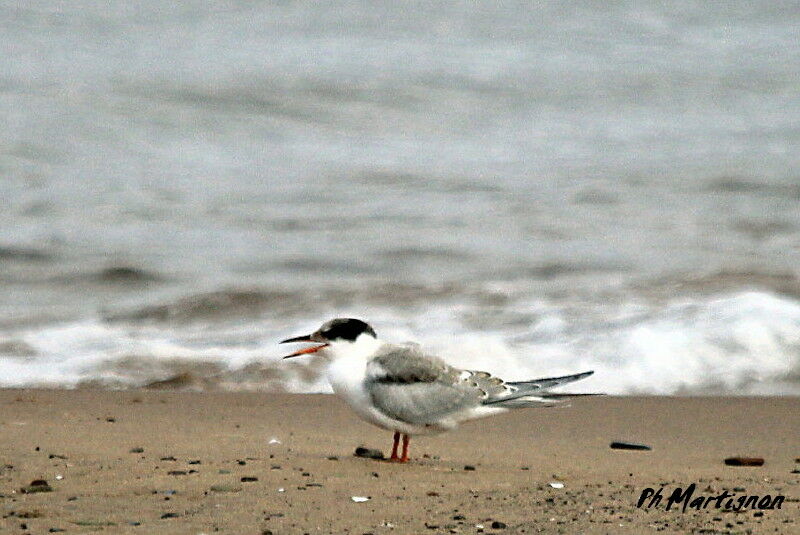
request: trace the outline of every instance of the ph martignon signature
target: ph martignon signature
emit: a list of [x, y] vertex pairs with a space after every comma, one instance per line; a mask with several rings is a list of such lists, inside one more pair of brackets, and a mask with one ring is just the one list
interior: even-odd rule
[[753, 495], [737, 495], [726, 490], [717, 495], [699, 495], [695, 497], [697, 485], [693, 482], [685, 490], [681, 487], [675, 488], [664, 501], [665, 487], [663, 486], [656, 491], [652, 488], [645, 488], [642, 492], [637, 503], [638, 508], [644, 507], [648, 509], [662, 507], [669, 512], [673, 506], [680, 507], [681, 512], [686, 512], [687, 508], [698, 510], [712, 508], [738, 511], [745, 509], [757, 509], [761, 510], [774, 509], [780, 509], [785, 500], [785, 496], [779, 495], [774, 496], [767, 494], [763, 496]]

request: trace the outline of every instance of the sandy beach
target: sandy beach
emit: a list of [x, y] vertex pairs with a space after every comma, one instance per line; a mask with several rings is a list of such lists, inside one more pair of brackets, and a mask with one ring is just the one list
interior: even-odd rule
[[[2, 533], [154, 533], [165, 534], [234, 533], [239, 534], [364, 533], [796, 533], [800, 526], [800, 476], [795, 459], [800, 456], [800, 398], [596, 398], [580, 400], [569, 408], [522, 410], [466, 425], [450, 434], [412, 439], [412, 461], [405, 465], [354, 457], [354, 450], [359, 444], [388, 451], [391, 435], [360, 421], [333, 396], [238, 393], [190, 393], [155, 391], [88, 391], [0, 390], [0, 501]], [[737, 495], [784, 495], [781, 509], [761, 511], [716, 509], [636, 508], [643, 489], [664, 487], [664, 495], [696, 482], [696, 495], [715, 496], [726, 490]], [[765, 458], [761, 467], [725, 467], [723, 459], [734, 455]], [[613, 440], [648, 444], [653, 451], [610, 450]], [[20, 490], [36, 479], [45, 479], [53, 491], [25, 493]]]

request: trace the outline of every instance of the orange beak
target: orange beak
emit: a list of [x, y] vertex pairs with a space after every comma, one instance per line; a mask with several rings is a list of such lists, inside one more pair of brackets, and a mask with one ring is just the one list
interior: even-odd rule
[[[320, 345], [302, 349], [283, 357], [284, 359], [303, 355], [308, 354], [314, 353], [328, 346], [329, 344], [325, 343]], [[306, 336], [300, 336], [292, 338], [287, 339], [280, 342], [281, 343], [308, 342], [315, 342], [310, 334]]]
[[283, 357], [283, 359], [314, 353], [328, 346], [328, 344], [321, 344], [321, 345], [310, 347], [303, 349], [297, 351]]

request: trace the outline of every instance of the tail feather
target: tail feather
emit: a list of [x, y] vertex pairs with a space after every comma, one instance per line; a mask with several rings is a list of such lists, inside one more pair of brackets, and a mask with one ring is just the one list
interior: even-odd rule
[[513, 408], [540, 406], [550, 406], [558, 403], [567, 398], [591, 395], [603, 395], [601, 394], [587, 394], [553, 393], [548, 391], [549, 389], [580, 380], [593, 375], [593, 370], [577, 374], [565, 376], [506, 383], [511, 388], [501, 395], [483, 400], [483, 405], [494, 405], [502, 407]]

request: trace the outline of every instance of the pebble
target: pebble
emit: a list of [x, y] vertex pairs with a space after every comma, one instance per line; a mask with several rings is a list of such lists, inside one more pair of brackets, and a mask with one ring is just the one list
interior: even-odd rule
[[340, 459], [336, 456], [329, 456], [328, 458], [327, 456], [327, 460], [333, 461], [337, 461]]
[[476, 467], [472, 465], [465, 465], [463, 469], [466, 471], [475, 471], [476, 469]]
[[163, 461], [177, 461], [177, 459], [173, 456], [167, 456], [165, 457], [161, 457], [160, 460]]
[[187, 472], [182, 470], [171, 470], [173, 471], [168, 471], [168, 475], [176, 476], [180, 476], [187, 475]]
[[199, 460], [191, 460], [187, 462], [189, 463], [187, 464], [192, 465], [198, 465], [203, 463]]
[[613, 449], [631, 450], [644, 451], [649, 451], [653, 448], [644, 444], [633, 443], [625, 442], [615, 441], [610, 443], [610, 448]]
[[761, 466], [765, 463], [763, 458], [749, 457], [731, 457], [724, 460], [724, 464], [730, 466]]
[[548, 484], [553, 488], [558, 489], [564, 488], [564, 483], [560, 482], [552, 482]]
[[365, 502], [371, 499], [371, 497], [356, 496], [352, 496], [351, 499], [354, 502], [358, 503]]
[[378, 449], [374, 449], [363, 447], [356, 447], [354, 454], [357, 457], [376, 459], [385, 459], [384, 455], [382, 451]]
[[492, 530], [493, 529], [504, 529], [508, 527], [505, 523], [498, 521], [493, 521], [491, 525]]
[[179, 517], [180, 515], [176, 513], [170, 512], [168, 513], [162, 514], [160, 518], [162, 519], [175, 518]]
[[258, 481], [258, 478], [257, 477], [249, 476], [243, 476], [245, 477], [241, 477], [240, 481], [243, 482], [253, 482]]
[[134, 447], [129, 450], [129, 453], [142, 453], [144, 452], [144, 448], [140, 447]]
[[28, 486], [24, 486], [20, 489], [22, 493], [50, 492], [53, 490], [46, 480], [33, 480]]
[[242, 487], [233, 485], [225, 484], [221, 484], [217, 485], [212, 485], [210, 488], [211, 491], [216, 492], [239, 492], [243, 490]]

